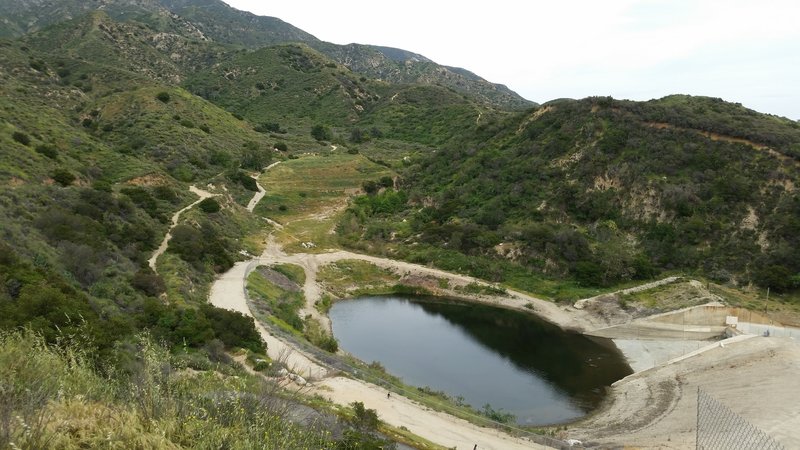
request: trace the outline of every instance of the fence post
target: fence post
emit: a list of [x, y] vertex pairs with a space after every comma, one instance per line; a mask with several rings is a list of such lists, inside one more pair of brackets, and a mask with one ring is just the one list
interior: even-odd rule
[[696, 450], [700, 450], [700, 393], [700, 387], [698, 384], [697, 391], [697, 399], [696, 422]]

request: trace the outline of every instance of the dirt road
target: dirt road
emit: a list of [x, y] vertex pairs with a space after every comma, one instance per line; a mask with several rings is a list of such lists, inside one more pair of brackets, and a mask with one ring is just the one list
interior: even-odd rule
[[171, 225], [160, 245], [148, 261], [148, 263], [152, 270], [157, 273], [156, 264], [158, 257], [164, 253], [168, 247], [168, 243], [172, 236], [171, 233], [172, 229], [177, 225], [181, 214], [199, 203], [204, 199], [212, 197], [216, 195], [200, 189], [193, 185], [188, 189], [193, 193], [200, 197], [194, 202], [176, 212], [171, 219]]
[[[329, 377], [326, 369], [271, 334], [256, 321], [258, 331], [267, 343], [270, 358], [285, 360], [292, 371], [312, 381], [312, 392], [317, 393], [338, 404], [347, 405], [354, 401], [363, 401], [366, 407], [375, 409], [382, 420], [396, 427], [404, 427], [417, 435], [449, 448], [471, 449], [477, 444], [480, 449], [520, 449], [543, 448], [532, 442], [514, 437], [492, 429], [482, 428], [444, 413], [438, 412], [396, 395], [387, 398], [385, 390], [369, 383], [342, 377]], [[272, 243], [261, 257], [251, 261], [236, 263], [234, 267], [217, 279], [211, 288], [210, 301], [215, 306], [232, 310], [251, 316], [244, 291], [244, 281], [247, 273], [257, 265], [278, 262], [299, 264], [306, 270], [307, 278], [305, 287], [307, 298], [319, 298], [320, 292], [316, 282], [316, 272], [320, 264], [342, 259], [372, 258], [348, 252], [340, 252], [317, 255], [286, 255]], [[306, 310], [316, 311], [312, 303], [306, 305]], [[406, 263], [391, 261], [402, 268]]]
[[455, 291], [455, 287], [462, 287], [471, 283], [492, 286], [492, 284], [472, 277], [406, 262], [345, 251], [337, 251], [317, 254], [303, 253], [286, 254], [271, 237], [261, 257], [256, 260], [262, 264], [290, 263], [304, 268], [306, 279], [304, 290], [306, 304], [302, 314], [310, 314], [330, 329], [328, 317], [318, 313], [314, 307], [315, 302], [321, 298], [322, 290], [317, 282], [317, 273], [320, 267], [337, 261], [350, 259], [369, 262], [380, 267], [390, 269], [402, 276], [430, 276], [447, 280], [453, 296], [468, 297], [473, 301], [535, 314], [564, 328], [580, 330], [596, 328], [599, 324], [597, 319], [587, 312], [577, 310], [569, 306], [565, 307], [515, 291], [509, 290], [506, 296], [471, 295]]

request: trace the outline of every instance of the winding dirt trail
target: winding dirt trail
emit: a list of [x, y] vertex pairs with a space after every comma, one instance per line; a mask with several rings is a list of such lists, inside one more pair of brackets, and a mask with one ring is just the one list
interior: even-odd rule
[[249, 212], [253, 212], [255, 207], [266, 194], [266, 190], [258, 182], [258, 178], [272, 168], [281, 163], [281, 161], [278, 161], [271, 164], [265, 168], [261, 174], [256, 175], [252, 177], [256, 180], [256, 184], [258, 191], [249, 202], [246, 208]]
[[[481, 449], [519, 449], [546, 448], [527, 440], [514, 437], [495, 429], [484, 428], [441, 412], [435, 411], [397, 394], [388, 399], [386, 389], [361, 381], [339, 376], [330, 376], [327, 370], [311, 358], [272, 335], [256, 321], [258, 331], [267, 343], [269, 356], [274, 359], [284, 360], [292, 371], [312, 381], [311, 391], [341, 405], [348, 405], [355, 401], [362, 401], [367, 408], [375, 409], [382, 420], [396, 427], [404, 427], [419, 436], [449, 448], [473, 449], [476, 444]], [[304, 287], [307, 303], [302, 314], [307, 313], [329, 325], [329, 320], [313, 307], [314, 301], [320, 298], [322, 291], [315, 279], [320, 266], [343, 259], [358, 259], [402, 271], [431, 274], [466, 283], [478, 281], [469, 277], [453, 274], [408, 263], [342, 251], [319, 254], [286, 254], [272, 239], [260, 258], [235, 264], [233, 268], [218, 278], [211, 288], [210, 301], [215, 306], [240, 312], [248, 316], [252, 316], [247, 304], [244, 282], [250, 271], [260, 264], [291, 263], [301, 266], [307, 274]], [[542, 301], [528, 296], [510, 302]]]
[[[330, 330], [330, 322], [327, 316], [320, 314], [313, 305], [322, 298], [322, 289], [317, 282], [317, 273], [320, 267], [337, 261], [350, 259], [368, 262], [379, 267], [392, 270], [401, 276], [429, 276], [447, 280], [451, 288], [462, 287], [473, 283], [488, 286], [493, 285], [482, 280], [468, 276], [449, 272], [416, 264], [341, 250], [327, 253], [302, 253], [286, 254], [271, 236], [262, 255], [256, 260], [261, 264], [275, 264], [286, 263], [298, 265], [305, 270], [306, 281], [303, 288], [306, 300], [306, 304], [302, 312], [302, 316], [309, 314], [318, 320]], [[507, 290], [507, 296], [469, 295], [459, 292], [458, 296], [467, 297], [472, 301], [535, 314], [564, 328], [579, 330], [592, 329], [596, 327], [596, 319], [591, 314], [568, 307], [564, 307], [523, 293]]]
[[148, 261], [149, 265], [154, 272], [157, 273], [156, 264], [158, 258], [165, 252], [168, 247], [168, 243], [172, 236], [171, 233], [172, 229], [177, 225], [181, 214], [206, 199], [217, 195], [200, 189], [193, 185], [189, 187], [190, 192], [196, 194], [199, 198], [194, 202], [176, 212], [171, 219], [171, 225], [164, 238], [159, 246]]

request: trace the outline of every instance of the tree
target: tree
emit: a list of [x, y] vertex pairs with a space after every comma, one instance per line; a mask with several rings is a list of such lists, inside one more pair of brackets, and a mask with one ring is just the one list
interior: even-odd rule
[[323, 125], [317, 124], [312, 127], [311, 132], [311, 136], [318, 141], [328, 141], [332, 139], [332, 133], [329, 127]]
[[359, 128], [355, 128], [351, 130], [351, 131], [349, 140], [354, 143], [362, 143], [367, 140], [367, 135]]
[[215, 199], [211, 198], [207, 198], [203, 200], [198, 204], [199, 208], [206, 213], [214, 213], [219, 212], [221, 208], [219, 203]]
[[14, 131], [12, 135], [12, 139], [21, 144], [27, 146], [30, 144], [30, 137], [26, 134], [18, 131]]
[[53, 180], [62, 186], [69, 186], [75, 181], [76, 177], [70, 172], [64, 169], [56, 169], [52, 175]]
[[394, 180], [389, 176], [384, 176], [380, 178], [379, 182], [380, 186], [385, 188], [389, 188], [394, 186]]
[[240, 166], [243, 168], [259, 171], [269, 164], [271, 160], [271, 154], [262, 148], [260, 148], [258, 144], [254, 142], [250, 142], [245, 144], [241, 159]]
[[362, 187], [364, 191], [368, 194], [375, 194], [379, 189], [379, 184], [372, 180], [367, 180], [362, 183]]

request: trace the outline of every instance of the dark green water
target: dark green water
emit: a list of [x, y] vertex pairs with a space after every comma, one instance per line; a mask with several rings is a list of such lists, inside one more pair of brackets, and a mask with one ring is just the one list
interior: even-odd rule
[[379, 296], [337, 302], [329, 312], [334, 334], [344, 350], [367, 362], [378, 361], [391, 373], [416, 386], [426, 386], [445, 392], [453, 397], [461, 396], [468, 403], [479, 409], [487, 404], [515, 415], [518, 423], [534, 425], [554, 424], [578, 418], [595, 408], [603, 398], [605, 387], [631, 373], [631, 369], [610, 341], [566, 332], [547, 322], [526, 314], [487, 306], [417, 297]]

